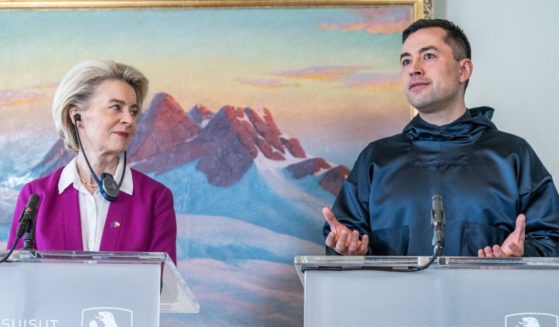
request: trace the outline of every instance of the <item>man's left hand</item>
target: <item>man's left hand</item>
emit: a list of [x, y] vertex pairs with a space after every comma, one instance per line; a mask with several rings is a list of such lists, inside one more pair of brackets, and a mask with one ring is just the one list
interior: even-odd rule
[[526, 219], [524, 214], [521, 214], [517, 217], [515, 229], [505, 240], [502, 245], [493, 245], [492, 247], [488, 246], [482, 249], [478, 249], [478, 257], [520, 257], [524, 255], [524, 245], [525, 237]]

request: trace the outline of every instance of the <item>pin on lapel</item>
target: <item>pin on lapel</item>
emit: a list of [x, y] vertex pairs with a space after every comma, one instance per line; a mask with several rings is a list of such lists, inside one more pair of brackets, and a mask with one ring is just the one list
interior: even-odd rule
[[111, 223], [111, 227], [114, 228], [118, 228], [116, 229], [120, 228], [121, 225], [120, 222], [116, 221], [114, 221]]

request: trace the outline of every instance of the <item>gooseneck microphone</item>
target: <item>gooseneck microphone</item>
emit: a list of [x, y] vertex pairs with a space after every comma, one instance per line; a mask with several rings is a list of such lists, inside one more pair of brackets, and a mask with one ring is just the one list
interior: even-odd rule
[[119, 193], [119, 190], [123, 182], [126, 169], [127, 155], [126, 150], [124, 153], [124, 163], [121, 177], [119, 183], [117, 184], [112, 175], [108, 173], [102, 173], [100, 177], [98, 177], [92, 168], [86, 154], [81, 142], [77, 128], [77, 122], [81, 120], [81, 114], [74, 114], [74, 130], [76, 138], [78, 142], [79, 147], [83, 153], [86, 163], [95, 181], [99, 188], [100, 192], [104, 199], [111, 202], [115, 201]]
[[439, 255], [441, 254], [444, 247], [444, 228], [445, 222], [443, 206], [443, 197], [439, 194], [435, 194], [432, 198], [432, 208], [431, 221], [433, 228], [433, 235], [432, 244], [434, 248], [434, 252]]
[[35, 219], [37, 212], [37, 205], [40, 199], [38, 195], [32, 194], [30, 198], [26, 207], [23, 212], [20, 221], [20, 225], [23, 221], [27, 221], [27, 227], [24, 232], [24, 245], [23, 250], [30, 250], [28, 251], [36, 250], [35, 237]]
[[433, 228], [433, 235], [432, 244], [434, 248], [433, 254], [427, 263], [422, 265], [408, 267], [403, 271], [420, 271], [428, 268], [438, 257], [442, 255], [444, 246], [444, 226], [445, 222], [443, 206], [443, 197], [439, 194], [432, 195], [431, 223]]
[[29, 199], [27, 204], [22, 213], [19, 220], [18, 228], [16, 232], [16, 237], [20, 238], [25, 235], [25, 241], [29, 240], [34, 243], [34, 235], [28, 235], [30, 234], [34, 234], [34, 224], [35, 218], [37, 211], [37, 205], [40, 199], [38, 195], [32, 194]]
[[37, 212], [38, 205], [40, 198], [37, 194], [31, 194], [31, 195], [27, 203], [21, 214], [16, 232], [16, 237], [10, 250], [4, 257], [0, 259], [0, 263], [7, 261], [17, 246], [21, 238], [24, 237], [24, 245], [23, 250], [32, 251], [36, 251], [35, 240], [35, 219]]

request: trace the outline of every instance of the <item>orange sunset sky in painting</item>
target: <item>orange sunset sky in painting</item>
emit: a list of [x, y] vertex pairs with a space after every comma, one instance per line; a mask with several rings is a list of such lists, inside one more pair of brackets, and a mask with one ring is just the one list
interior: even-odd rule
[[0, 64], [3, 68], [0, 89], [0, 141], [23, 127], [49, 127], [52, 131], [44, 132], [53, 142], [56, 138], [50, 111], [50, 102], [58, 81], [77, 62], [88, 59], [111, 59], [133, 65], [145, 73], [151, 81], [147, 104], [154, 93], [163, 91], [172, 95], [186, 111], [201, 103], [214, 112], [226, 104], [257, 109], [268, 107], [282, 132], [299, 138], [308, 152], [350, 166], [361, 148], [373, 139], [398, 133], [410, 117], [410, 111], [399, 83], [399, 58], [402, 30], [413, 20], [409, 5], [361, 8], [233, 9], [34, 11], [0, 11], [0, 41], [4, 48], [0, 56]]

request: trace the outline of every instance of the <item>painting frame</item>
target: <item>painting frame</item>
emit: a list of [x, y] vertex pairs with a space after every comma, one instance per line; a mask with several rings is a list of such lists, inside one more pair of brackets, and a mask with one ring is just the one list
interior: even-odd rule
[[36, 1], [30, 0], [2, 0], [0, 3], [0, 9], [131, 9], [154, 8], [181, 8], [190, 7], [195, 8], [256, 7], [306, 7], [329, 6], [357, 6], [380, 5], [411, 5], [414, 9], [414, 20], [422, 18], [434, 18], [433, 5], [433, 0], [301, 0], [250, 0], [246, 1], [240, 0], [40, 0]]

